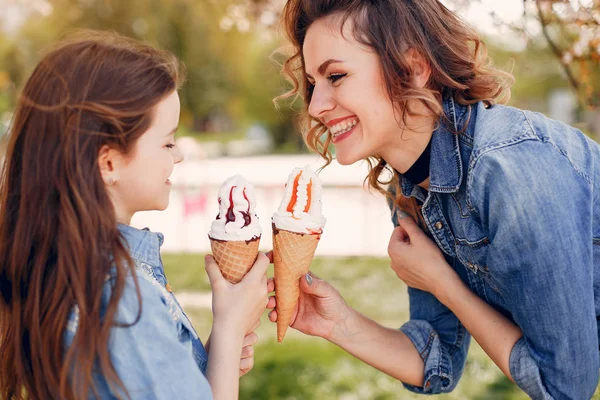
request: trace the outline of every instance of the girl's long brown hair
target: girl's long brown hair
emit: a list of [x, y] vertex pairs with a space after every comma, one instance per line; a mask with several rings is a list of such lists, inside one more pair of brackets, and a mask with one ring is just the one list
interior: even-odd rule
[[[44, 57], [35, 69], [22, 90], [9, 132], [7, 151], [0, 180], [0, 399], [85, 399], [94, 388], [93, 371], [101, 372], [116, 391], [127, 394], [109, 359], [108, 340], [127, 274], [133, 273], [133, 263], [118, 232], [115, 212], [100, 174], [97, 160], [101, 147], [107, 145], [129, 155], [136, 141], [150, 126], [155, 105], [179, 87], [180, 77], [177, 60], [171, 55], [135, 41], [110, 33], [84, 32], [62, 43]], [[68, 318], [76, 306], [79, 310], [78, 328], [71, 346], [65, 352], [64, 339]], [[103, 288], [108, 274], [113, 275], [110, 299], [104, 310], [102, 303]], [[136, 281], [137, 296], [141, 306], [140, 292]]]
[[[282, 72], [294, 87], [275, 101], [299, 95], [304, 101], [302, 134], [309, 148], [318, 153], [326, 160], [326, 166], [333, 159], [329, 150], [331, 135], [322, 123], [308, 114], [311, 92], [305, 72], [302, 49], [308, 28], [318, 19], [332, 15], [340, 16], [340, 34], [348, 19], [352, 22], [354, 39], [374, 50], [379, 57], [381, 63], [388, 96], [401, 112], [401, 119], [405, 124], [408, 116], [418, 115], [410, 106], [416, 100], [425, 105], [429, 116], [437, 120], [443, 115], [442, 96], [452, 96], [459, 104], [467, 105], [482, 101], [487, 105], [508, 102], [513, 79], [510, 74], [494, 68], [487, 54], [486, 47], [477, 34], [437, 0], [289, 0], [285, 5], [282, 16], [283, 28], [293, 47], [293, 52], [283, 65]], [[368, 158], [369, 172], [365, 180], [370, 187], [384, 194], [398, 207], [412, 214], [417, 220], [421, 220], [415, 201], [403, 196], [399, 187], [400, 177], [398, 172], [392, 170], [379, 155]], [[406, 53], [407, 49], [414, 49], [426, 59], [431, 68], [431, 76], [425, 88], [419, 88], [412, 83], [409, 64]], [[395, 184], [395, 199], [386, 191], [388, 184]], [[386, 170], [392, 174], [391, 180], [381, 180], [382, 173]]]

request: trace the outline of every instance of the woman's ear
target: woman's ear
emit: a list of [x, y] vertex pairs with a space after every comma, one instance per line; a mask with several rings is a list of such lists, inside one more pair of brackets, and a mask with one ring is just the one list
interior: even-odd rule
[[118, 171], [121, 160], [121, 154], [115, 149], [107, 145], [103, 145], [100, 149], [98, 156], [98, 165], [101, 176], [105, 184], [110, 186], [115, 184], [118, 180]]
[[430, 77], [431, 73], [431, 68], [429, 64], [425, 58], [414, 48], [409, 48], [406, 53], [406, 58], [409, 65], [414, 84], [418, 87], [421, 88], [425, 87]]

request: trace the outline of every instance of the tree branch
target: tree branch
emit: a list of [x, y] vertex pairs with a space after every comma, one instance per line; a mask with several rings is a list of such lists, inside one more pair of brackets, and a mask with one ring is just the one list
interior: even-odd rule
[[568, 78], [570, 85], [579, 93], [580, 84], [575, 77], [571, 69], [568, 64], [562, 61], [562, 57], [563, 55], [561, 50], [553, 40], [550, 35], [548, 29], [548, 23], [545, 17], [541, 8], [540, 4], [542, 0], [534, 0], [536, 5], [537, 10], [539, 19], [541, 24], [542, 30], [544, 36], [551, 48], [553, 52], [559, 60]]

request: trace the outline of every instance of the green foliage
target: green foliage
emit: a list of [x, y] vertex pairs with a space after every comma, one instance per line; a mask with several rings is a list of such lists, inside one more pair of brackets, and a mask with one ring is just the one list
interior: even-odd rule
[[[259, 342], [255, 347], [255, 365], [252, 371], [241, 379], [240, 399], [271, 400], [313, 400], [328, 399], [361, 400], [423, 399], [423, 397], [409, 392], [395, 379], [365, 364], [334, 345], [319, 338], [308, 337], [290, 328], [283, 343], [276, 343], [276, 324], [269, 323], [266, 312], [257, 331]], [[370, 257], [319, 257], [314, 260], [311, 269], [316, 275], [331, 282], [340, 292], [349, 304], [364, 314], [386, 326], [398, 328], [408, 319], [408, 299], [405, 286], [389, 267], [389, 259]], [[435, 397], [441, 400], [524, 400], [528, 398], [519, 388], [505, 377], [474, 340], [472, 343], [461, 382], [453, 392]], [[202, 254], [164, 254], [163, 259], [167, 275], [175, 291], [208, 290], [209, 286], [203, 267]], [[210, 334], [212, 316], [210, 309], [186, 305], [186, 312], [203, 340]], [[600, 400], [600, 394], [598, 390], [593, 399]], [[272, 276], [273, 272], [271, 267], [267, 275]]]

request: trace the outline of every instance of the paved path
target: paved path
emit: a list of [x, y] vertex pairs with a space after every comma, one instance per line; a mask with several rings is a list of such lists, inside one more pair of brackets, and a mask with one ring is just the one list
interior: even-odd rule
[[212, 296], [211, 292], [176, 292], [175, 294], [177, 299], [183, 308], [212, 308]]

